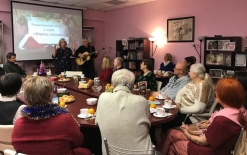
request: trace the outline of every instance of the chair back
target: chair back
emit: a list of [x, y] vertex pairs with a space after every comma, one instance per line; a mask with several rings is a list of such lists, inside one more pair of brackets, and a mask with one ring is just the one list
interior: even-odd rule
[[17, 153], [15, 152], [17, 151], [7, 149], [5, 150], [4, 151], [4, 155], [25, 155], [27, 154]]
[[210, 109], [205, 109], [205, 112], [208, 111], [208, 113], [212, 114], [215, 110], [217, 103], [216, 98], [214, 102], [209, 108]]
[[113, 145], [109, 143], [108, 143], [106, 138], [104, 138], [104, 141], [106, 152], [107, 155], [121, 155], [119, 154], [124, 155], [155, 155], [155, 147], [153, 144], [152, 149], [146, 150], [130, 150], [121, 148]]
[[82, 75], [82, 71], [66, 71], [66, 75], [67, 77], [71, 77], [75, 75], [81, 76]]
[[160, 81], [156, 81], [157, 89], [158, 93], [160, 91], [162, 84], [162, 82]]
[[242, 128], [240, 134], [236, 143], [234, 149], [231, 153], [233, 155], [247, 155], [247, 143], [246, 130], [245, 132], [244, 128]]
[[0, 125], [0, 151], [4, 151], [6, 149], [14, 149], [11, 142], [11, 137], [14, 126], [15, 125]]

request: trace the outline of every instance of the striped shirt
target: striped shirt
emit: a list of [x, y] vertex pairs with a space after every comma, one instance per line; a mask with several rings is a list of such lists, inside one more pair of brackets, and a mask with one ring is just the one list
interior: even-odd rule
[[168, 83], [165, 87], [161, 89], [161, 93], [164, 94], [173, 100], [174, 100], [179, 90], [181, 90], [190, 80], [190, 78], [186, 75], [179, 78], [175, 75], [170, 78]]

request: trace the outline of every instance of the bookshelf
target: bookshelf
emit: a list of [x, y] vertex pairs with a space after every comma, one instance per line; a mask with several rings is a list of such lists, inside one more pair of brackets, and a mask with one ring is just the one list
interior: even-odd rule
[[140, 65], [142, 61], [142, 59], [150, 59], [150, 42], [148, 38], [133, 38], [135, 39], [127, 40], [126, 45], [124, 45], [122, 44], [122, 40], [116, 40], [116, 57], [121, 57], [123, 60], [123, 67], [130, 70], [134, 72], [138, 72], [142, 70], [140, 70]]
[[[247, 54], [246, 52], [242, 52], [242, 37], [238, 36], [232, 36], [228, 37], [205, 37], [204, 40], [204, 65], [206, 69], [206, 70], [210, 75], [213, 78], [220, 78], [226, 76], [230, 76], [227, 74], [231, 74], [235, 72], [233, 71], [239, 71], [243, 68], [246, 67], [246, 58]], [[245, 66], [243, 63], [245, 60]]]

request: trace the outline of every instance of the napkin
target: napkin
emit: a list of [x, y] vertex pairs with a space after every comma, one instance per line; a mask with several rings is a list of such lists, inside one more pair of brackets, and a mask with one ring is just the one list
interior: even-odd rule
[[149, 101], [148, 99], [149, 104], [160, 104], [160, 102], [158, 101]]

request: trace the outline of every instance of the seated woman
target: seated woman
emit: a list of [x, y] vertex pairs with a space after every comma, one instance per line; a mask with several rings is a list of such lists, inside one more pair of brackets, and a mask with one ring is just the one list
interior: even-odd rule
[[178, 154], [185, 155], [189, 154], [194, 155], [230, 155], [231, 151], [234, 147], [240, 134], [241, 128], [246, 128], [247, 126], [246, 122], [247, 120], [246, 112], [243, 107], [245, 100], [245, 92], [243, 87], [240, 82], [234, 79], [230, 78], [226, 78], [218, 81], [216, 88], [216, 101], [224, 108], [218, 112], [212, 120], [212, 122], [208, 128], [202, 135], [198, 135], [194, 133], [189, 132], [187, 126], [183, 125], [180, 127], [181, 131], [173, 129], [169, 130], [164, 138], [160, 148], [159, 149], [162, 154]]
[[196, 62], [196, 58], [193, 56], [188, 56], [190, 57], [186, 57], [185, 56], [184, 61], [187, 65], [187, 72], [191, 71], [190, 70], [191, 65], [195, 64]]
[[69, 113], [66, 109], [62, 108], [57, 104], [52, 104], [51, 102], [53, 93], [52, 89], [52, 85], [48, 78], [42, 77], [37, 78], [32, 78], [26, 81], [24, 92], [24, 97], [27, 102], [27, 107], [23, 108], [22, 113], [22, 117], [17, 120], [14, 126], [12, 137], [12, 144], [17, 152], [20, 152], [26, 154], [36, 154], [68, 155], [72, 154], [83, 155], [91, 155], [91, 152], [88, 150], [83, 148], [79, 148], [83, 141], [83, 136], [80, 131], [78, 125], [73, 117]]
[[164, 63], [163, 61], [160, 65], [160, 70], [165, 71], [169, 71], [173, 72], [174, 64], [172, 62], [172, 55], [170, 53], [166, 53], [164, 57]]
[[[171, 121], [162, 126], [163, 133], [164, 133], [169, 129], [173, 127], [181, 125], [181, 123], [185, 118], [187, 114], [196, 113], [202, 113], [205, 109], [208, 104], [209, 106], [213, 104], [215, 99], [214, 96], [214, 88], [212, 83], [212, 79], [210, 77], [206, 72], [205, 74], [205, 67], [201, 64], [197, 63], [199, 64], [194, 64], [191, 66], [189, 74], [191, 81], [186, 85], [177, 93], [175, 101], [179, 110], [179, 112], [174, 120]], [[186, 123], [191, 124], [190, 120], [188, 118]]]
[[[198, 130], [198, 132], [202, 132], [202, 130], [206, 130], [210, 124], [212, 119], [214, 118], [217, 112], [216, 110], [216, 112], [212, 114], [210, 119], [209, 120], [205, 120], [198, 123], [193, 123], [195, 124], [188, 125], [189, 129], [194, 131]], [[235, 72], [232, 77], [239, 81], [242, 85], [246, 94], [247, 94], [247, 76], [247, 72]], [[247, 111], [247, 100], [245, 100], [245, 102], [244, 106]], [[247, 99], [247, 95], [245, 96]]]
[[20, 116], [21, 118], [21, 114], [20, 112], [23, 107], [25, 107], [25, 105], [23, 105], [17, 101], [16, 100], [16, 96], [19, 92], [22, 85], [22, 81], [20, 75], [19, 75], [15, 73], [9, 73], [9, 74], [1, 76], [0, 81], [0, 93], [2, 97], [0, 97], [0, 125], [12, 125]]
[[109, 143], [113, 144], [117, 147], [125, 149], [134, 150], [147, 150], [152, 148], [152, 144], [149, 133], [149, 128], [151, 125], [149, 118], [150, 113], [149, 108], [148, 101], [143, 97], [139, 95], [135, 95], [131, 93], [132, 88], [134, 84], [135, 78], [134, 74], [130, 71], [126, 69], [122, 69], [114, 72], [112, 76], [112, 83], [114, 88], [113, 93], [105, 92], [101, 94], [98, 101], [97, 112], [97, 116], [95, 122], [100, 128], [102, 143], [102, 153], [106, 155], [104, 143], [103, 139], [106, 138]]
[[147, 81], [147, 89], [150, 89], [152, 91], [157, 91], [156, 80], [156, 78], [153, 72], [151, 71], [153, 67], [153, 65], [151, 61], [152, 60], [144, 59], [143, 58], [141, 65], [140, 63], [140, 68], [143, 72], [143, 74], [142, 74], [136, 78], [135, 84], [138, 84], [138, 82], [145, 81]]
[[113, 73], [113, 69], [111, 59], [110, 57], [104, 57], [102, 63], [102, 67], [103, 71], [101, 73], [99, 77], [99, 80], [106, 82], [110, 82], [111, 81], [111, 77]]

